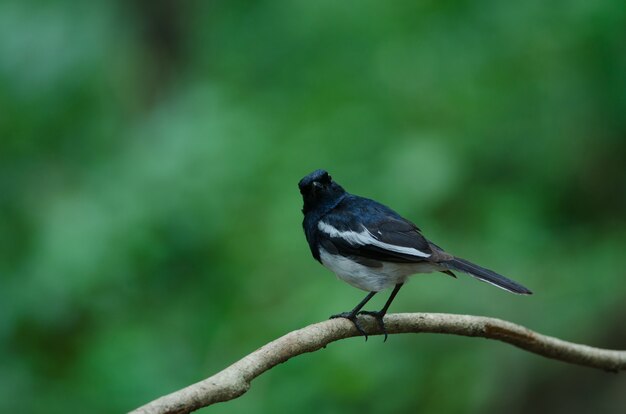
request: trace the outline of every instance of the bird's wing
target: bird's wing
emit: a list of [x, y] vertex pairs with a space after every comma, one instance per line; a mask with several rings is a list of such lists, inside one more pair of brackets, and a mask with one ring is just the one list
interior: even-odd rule
[[409, 263], [413, 262], [430, 261], [437, 251], [433, 251], [433, 247], [421, 234], [418, 228], [412, 223], [385, 206], [372, 200], [353, 196], [345, 200], [320, 220], [317, 227], [324, 237], [320, 237], [321, 246], [330, 253], [375, 261], [402, 262]]

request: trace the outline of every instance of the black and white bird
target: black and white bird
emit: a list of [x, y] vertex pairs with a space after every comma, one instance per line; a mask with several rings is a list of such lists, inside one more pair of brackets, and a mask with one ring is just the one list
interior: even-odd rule
[[[452, 271], [464, 272], [478, 279], [513, 293], [528, 295], [533, 293], [523, 286], [497, 273], [450, 254], [425, 238], [417, 226], [386, 206], [373, 200], [350, 194], [334, 181], [325, 170], [316, 170], [303, 178], [298, 185], [303, 198], [303, 228], [313, 257], [350, 285], [370, 293], [352, 310], [331, 316], [349, 319], [367, 340], [367, 335], [358, 322], [357, 315], [362, 314], [373, 316], [378, 322], [387, 339], [383, 318], [396, 295], [409, 276], [419, 273], [440, 272], [456, 277]], [[360, 310], [377, 292], [390, 287], [394, 289], [382, 309], [374, 312]]]

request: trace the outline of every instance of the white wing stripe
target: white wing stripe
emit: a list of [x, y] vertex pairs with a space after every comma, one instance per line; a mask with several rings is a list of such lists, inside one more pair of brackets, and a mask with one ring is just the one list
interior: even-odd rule
[[377, 239], [364, 227], [362, 232], [348, 231], [340, 231], [331, 225], [320, 220], [318, 224], [318, 229], [332, 237], [342, 238], [349, 243], [355, 245], [372, 245], [391, 251], [414, 256], [426, 258], [432, 256], [431, 255], [409, 247], [392, 245], [392, 244], [385, 243]]

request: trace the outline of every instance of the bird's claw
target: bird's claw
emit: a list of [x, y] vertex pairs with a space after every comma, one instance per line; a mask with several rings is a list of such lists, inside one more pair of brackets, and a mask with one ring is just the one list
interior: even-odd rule
[[384, 341], [382, 342], [386, 342], [388, 335], [383, 319], [385, 313], [384, 313], [380, 311], [361, 311], [356, 314], [359, 315], [366, 315], [374, 317], [378, 324], [381, 330], [384, 335]]
[[367, 334], [360, 324], [357, 317], [357, 314], [352, 312], [342, 312], [342, 313], [331, 315], [329, 319], [344, 318], [350, 320], [361, 335], [365, 337], [365, 341], [369, 340], [368, 339], [368, 335]]

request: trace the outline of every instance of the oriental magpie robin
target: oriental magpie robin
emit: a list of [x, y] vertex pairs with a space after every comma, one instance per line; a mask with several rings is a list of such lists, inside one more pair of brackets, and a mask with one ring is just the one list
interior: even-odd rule
[[[425, 238], [417, 226], [391, 209], [373, 200], [350, 194], [334, 181], [325, 170], [317, 170], [302, 178], [298, 184], [304, 203], [302, 211], [304, 215], [303, 228], [313, 257], [350, 285], [369, 292], [367, 296], [352, 310], [331, 316], [331, 318], [345, 318], [351, 321], [367, 341], [367, 335], [358, 322], [357, 314], [371, 315], [376, 319], [387, 339], [383, 318], [396, 295], [409, 276], [417, 273], [442, 272], [456, 278], [452, 270], [464, 272], [480, 280], [516, 294], [532, 294], [530, 290], [510, 279], [463, 259], [453, 256]], [[378, 291], [394, 286], [393, 291], [381, 311], [361, 311], [363, 307]]]

